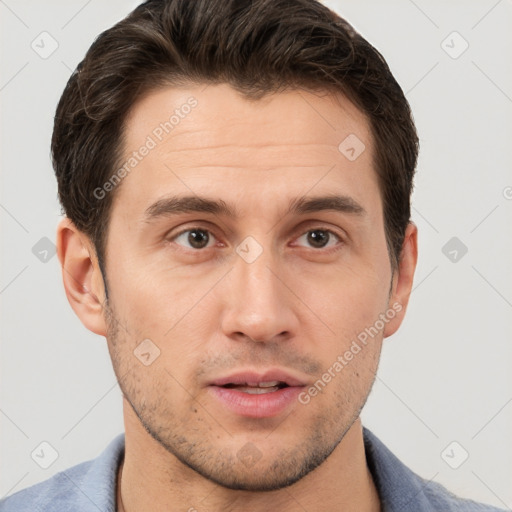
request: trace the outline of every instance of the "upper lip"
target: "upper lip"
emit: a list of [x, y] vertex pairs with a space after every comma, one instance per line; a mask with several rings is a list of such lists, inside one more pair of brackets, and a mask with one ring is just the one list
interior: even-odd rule
[[253, 371], [249, 370], [245, 371], [238, 371], [234, 373], [214, 379], [210, 384], [213, 386], [224, 386], [229, 384], [240, 385], [257, 385], [260, 383], [266, 383], [276, 381], [286, 384], [288, 386], [306, 386], [305, 382], [284, 370], [278, 369], [268, 369], [270, 370], [258, 371]]

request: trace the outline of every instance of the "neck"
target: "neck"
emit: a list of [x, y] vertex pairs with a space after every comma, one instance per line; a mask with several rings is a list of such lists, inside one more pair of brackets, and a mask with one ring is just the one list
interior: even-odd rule
[[227, 489], [211, 482], [184, 465], [152, 438], [140, 425], [137, 418], [126, 418], [125, 409], [126, 442], [124, 459], [118, 475], [117, 512], [131, 512], [139, 510], [151, 510], [156, 512], [174, 510], [222, 512], [240, 510], [247, 512], [265, 512], [272, 510], [291, 512], [308, 510], [308, 512], [344, 510], [344, 512], [380, 512], [380, 504], [378, 494], [371, 475], [366, 464], [361, 422], [357, 419], [343, 439], [326, 461], [299, 481], [284, 489], [261, 493]]

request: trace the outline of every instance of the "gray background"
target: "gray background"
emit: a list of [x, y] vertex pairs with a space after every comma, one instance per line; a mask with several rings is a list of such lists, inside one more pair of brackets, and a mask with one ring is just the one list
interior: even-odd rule
[[[422, 145], [413, 203], [413, 219], [419, 227], [420, 254], [415, 285], [406, 321], [398, 333], [386, 341], [378, 377], [362, 419], [406, 464], [425, 478], [440, 482], [456, 493], [503, 507], [512, 507], [512, 451], [511, 314], [512, 298], [510, 221], [512, 213], [512, 115], [511, 43], [512, 7], [510, 0], [452, 1], [412, 0], [349, 2], [331, 0], [328, 4], [343, 15], [384, 54], [413, 107]], [[8, 495], [83, 460], [97, 456], [115, 435], [123, 430], [121, 399], [104, 340], [88, 332], [72, 313], [63, 292], [58, 261], [51, 249], [60, 212], [49, 154], [49, 143], [55, 106], [69, 76], [97, 34], [112, 25], [136, 5], [137, 1], [52, 1], [0, 0], [2, 64], [0, 81], [1, 121], [1, 260], [0, 289], [1, 311], [0, 496]], [[52, 55], [40, 55], [51, 50], [54, 39], [59, 45]]]

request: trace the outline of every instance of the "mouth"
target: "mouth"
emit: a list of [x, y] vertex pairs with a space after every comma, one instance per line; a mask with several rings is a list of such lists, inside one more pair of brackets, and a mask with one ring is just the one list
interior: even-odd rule
[[237, 384], [231, 383], [221, 386], [226, 389], [234, 389], [241, 392], [249, 394], [262, 394], [275, 392], [281, 389], [289, 387], [287, 383], [280, 381], [274, 381], [254, 383]]
[[287, 372], [280, 370], [270, 370], [265, 372], [241, 372], [216, 379], [207, 386], [210, 392], [221, 407], [238, 416], [261, 418], [277, 416], [289, 409], [297, 400], [297, 396], [307, 383]]

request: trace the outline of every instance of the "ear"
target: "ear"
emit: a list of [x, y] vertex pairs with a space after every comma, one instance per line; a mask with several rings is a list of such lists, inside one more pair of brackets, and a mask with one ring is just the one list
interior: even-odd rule
[[57, 253], [61, 264], [63, 283], [68, 300], [72, 308], [87, 329], [101, 336], [106, 336], [106, 327], [104, 316], [103, 306], [105, 299], [105, 288], [94, 247], [89, 238], [77, 228], [68, 218], [64, 218], [59, 224], [57, 230]]
[[407, 307], [412, 289], [414, 275], [416, 267], [418, 254], [417, 237], [418, 230], [414, 223], [409, 222], [405, 234], [399, 261], [398, 269], [394, 273], [390, 298], [388, 304], [388, 309], [396, 312], [395, 316], [386, 324], [384, 331], [384, 337], [388, 337], [396, 332], [402, 323]]

